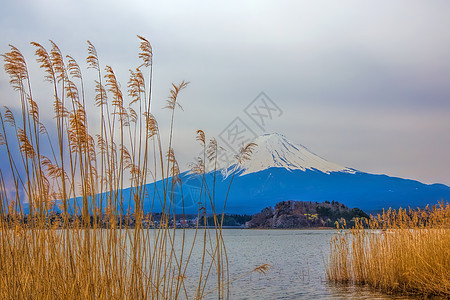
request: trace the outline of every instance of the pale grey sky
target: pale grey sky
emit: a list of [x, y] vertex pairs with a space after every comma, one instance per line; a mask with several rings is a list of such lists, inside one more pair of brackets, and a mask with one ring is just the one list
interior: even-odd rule
[[[302, 144], [328, 160], [363, 171], [415, 179], [428, 183], [439, 182], [450, 185], [450, 1], [399, 1], [331, 1], [142, 1], [26, 0], [10, 1], [0, 0], [0, 52], [5, 54], [10, 43], [22, 50], [36, 75], [32, 79], [37, 92], [45, 88], [34, 62], [32, 40], [48, 45], [49, 38], [57, 43], [65, 54], [73, 55], [82, 66], [86, 55], [86, 39], [92, 41], [97, 48], [102, 64], [113, 66], [124, 88], [128, 79], [128, 69], [138, 66], [136, 33], [151, 40], [154, 51], [154, 110], [162, 125], [167, 121], [167, 112], [161, 110], [172, 82], [191, 81], [180, 99], [185, 111], [177, 113], [176, 126], [177, 154], [184, 165], [196, 151], [194, 139], [196, 129], [201, 128], [210, 136], [218, 136], [235, 117], [239, 117], [258, 133], [262, 133], [242, 111], [263, 90], [283, 111], [283, 115], [268, 124], [266, 131], [283, 133], [291, 141]], [[0, 105], [12, 105], [17, 99], [8, 84], [6, 74], [0, 72]]]

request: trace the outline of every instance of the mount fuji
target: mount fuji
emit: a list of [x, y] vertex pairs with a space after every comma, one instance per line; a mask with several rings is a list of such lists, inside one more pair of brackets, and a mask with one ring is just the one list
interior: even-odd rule
[[304, 171], [309, 170], [313, 170], [328, 174], [335, 172], [349, 173], [354, 174], [356, 171], [328, 161], [311, 152], [304, 146], [291, 143], [286, 137], [277, 133], [272, 134], [265, 134], [258, 137], [253, 141], [257, 146], [251, 155], [250, 160], [246, 160], [239, 166], [240, 176], [258, 172], [273, 168], [282, 168], [289, 171], [299, 170]]
[[[283, 135], [275, 133], [262, 135], [253, 140], [257, 145], [252, 154], [250, 159], [238, 165], [232, 165], [214, 172], [207, 172], [204, 176], [186, 172], [180, 174], [182, 188], [175, 186], [173, 192], [177, 212], [181, 212], [182, 203], [186, 213], [197, 213], [199, 206], [205, 206], [209, 212], [211, 206], [208, 196], [214, 194], [216, 210], [221, 212], [226, 200], [225, 213], [253, 214], [268, 206], [273, 206], [280, 201], [293, 200], [319, 202], [335, 200], [349, 207], [357, 207], [368, 212], [373, 212], [384, 208], [415, 207], [422, 207], [428, 204], [434, 204], [441, 200], [450, 201], [450, 187], [442, 184], [426, 184], [413, 180], [367, 173], [330, 162], [310, 151], [306, 147], [291, 142]], [[149, 195], [161, 194], [162, 186], [161, 181], [146, 186]], [[144, 210], [157, 212], [160, 207], [155, 200], [150, 207], [150, 201], [144, 201]], [[205, 192], [204, 186], [208, 186], [209, 192]], [[234, 170], [234, 176], [230, 170]]]

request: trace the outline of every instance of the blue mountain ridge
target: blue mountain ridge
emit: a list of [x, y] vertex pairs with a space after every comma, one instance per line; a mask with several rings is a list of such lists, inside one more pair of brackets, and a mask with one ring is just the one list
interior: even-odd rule
[[[349, 207], [357, 207], [367, 212], [371, 212], [390, 207], [394, 208], [423, 207], [429, 204], [435, 204], [439, 201], [450, 201], [450, 187], [442, 184], [426, 184], [413, 180], [361, 172], [352, 173], [338, 172], [325, 173], [317, 170], [289, 170], [274, 167], [259, 172], [242, 175], [238, 173], [234, 176], [228, 196], [225, 209], [225, 213], [242, 214], [253, 214], [268, 206], [273, 206], [280, 201], [291, 200], [319, 202], [328, 201], [337, 201]], [[185, 172], [180, 175], [182, 185], [177, 184], [173, 189], [169, 189], [169, 194], [173, 194], [172, 201], [176, 208], [176, 213], [182, 213], [184, 208], [184, 213], [197, 213], [199, 207], [204, 207], [211, 213], [211, 200], [202, 184], [201, 175], [192, 174]], [[144, 199], [144, 212], [160, 212], [163, 199], [162, 193], [163, 187], [162, 181], [146, 184], [147, 195]], [[232, 176], [224, 177], [221, 171], [216, 171], [215, 190], [215, 213], [222, 213], [227, 192]], [[204, 174], [204, 182], [209, 188], [210, 195], [212, 192], [214, 172]], [[133, 207], [134, 203], [129, 203], [131, 189], [124, 189], [123, 194], [124, 198], [123, 207]]]
[[[135, 194], [144, 195], [142, 199], [144, 212], [161, 212], [165, 198], [167, 208], [170, 203], [170, 210], [179, 213], [196, 213], [203, 207], [210, 213], [214, 202], [216, 213], [221, 213], [225, 209], [225, 213], [242, 214], [253, 214], [268, 206], [273, 206], [281, 201], [292, 200], [317, 202], [330, 201], [337, 201], [349, 207], [357, 207], [369, 213], [386, 208], [410, 208], [424, 207], [428, 204], [434, 205], [440, 201], [450, 201], [450, 187], [442, 184], [424, 184], [418, 181], [383, 175], [372, 174], [345, 167], [332, 163], [313, 153], [300, 144], [295, 144], [279, 133], [259, 135], [254, 142], [258, 145], [254, 150], [250, 159], [243, 162], [237, 169], [234, 165], [200, 175], [186, 172], [179, 174], [181, 184], [172, 185], [172, 179], [146, 184], [144, 193], [136, 193], [137, 188], [130, 188], [111, 193], [114, 199], [120, 199], [122, 212], [133, 211]], [[110, 192], [95, 196], [97, 203], [103, 198], [103, 209]], [[233, 169], [237, 170], [234, 176], [228, 172]], [[83, 201], [77, 199], [78, 204]], [[164, 198], [164, 190], [167, 191]]]

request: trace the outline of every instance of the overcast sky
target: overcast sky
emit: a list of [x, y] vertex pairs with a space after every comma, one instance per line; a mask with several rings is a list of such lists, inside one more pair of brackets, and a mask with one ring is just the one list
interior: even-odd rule
[[[194, 1], [144, 1], [24, 0], [10, 1], [0, 0], [0, 53], [8, 52], [8, 43], [17, 46], [27, 58], [30, 65], [35, 65], [31, 40], [48, 45], [49, 38], [57, 43], [65, 54], [71, 54], [83, 66], [86, 55], [86, 40], [92, 41], [96, 47], [103, 65], [112, 65], [125, 88], [128, 78], [128, 69], [138, 66], [138, 33], [151, 41], [154, 51], [154, 110], [162, 125], [167, 121], [167, 111], [162, 111], [171, 83], [186, 80], [192, 82], [179, 99], [186, 111], [177, 113], [176, 126], [177, 155], [184, 166], [195, 152], [195, 130], [201, 128], [210, 136], [218, 136], [237, 116], [255, 133], [278, 132], [330, 161], [363, 171], [415, 179], [428, 183], [440, 182], [450, 185], [450, 1], [360, 1]], [[261, 129], [243, 111], [262, 90], [282, 110]], [[14, 106], [19, 101], [9, 86], [6, 74], [0, 72], [0, 104]], [[32, 83], [37, 91], [44, 85], [38, 71]]]

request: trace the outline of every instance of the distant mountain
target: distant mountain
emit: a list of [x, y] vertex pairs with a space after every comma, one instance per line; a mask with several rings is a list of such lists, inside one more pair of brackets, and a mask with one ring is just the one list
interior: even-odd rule
[[332, 172], [341, 172], [354, 174], [356, 171], [328, 161], [313, 153], [303, 146], [294, 144], [287, 140], [286, 136], [276, 133], [271, 134], [265, 134], [256, 138], [253, 142], [258, 145], [252, 154], [250, 160], [244, 162], [239, 168], [241, 176], [266, 170], [272, 168], [281, 168], [289, 171], [300, 170], [302, 171], [311, 170], [319, 171], [328, 174]]
[[[181, 206], [185, 205], [185, 213], [196, 213], [199, 207], [205, 207], [210, 212], [211, 204], [203, 186], [208, 186], [212, 195], [214, 176], [216, 185], [214, 190], [216, 211], [222, 212], [229, 185], [233, 181], [227, 198], [226, 213], [253, 214], [268, 206], [273, 206], [278, 202], [291, 200], [316, 202], [337, 201], [349, 207], [357, 207], [365, 211], [370, 212], [384, 208], [413, 207], [419, 207], [435, 203], [439, 200], [450, 200], [450, 188], [442, 184], [427, 185], [417, 181], [382, 175], [371, 174], [342, 166], [330, 162], [311, 152], [303, 146], [290, 142], [283, 135], [274, 133], [260, 136], [254, 141], [258, 145], [250, 159], [239, 166], [230, 166], [221, 170], [205, 174], [203, 182], [201, 176], [187, 172], [180, 174], [182, 188], [176, 185], [172, 191], [177, 212], [181, 212]], [[162, 181], [146, 185], [149, 197], [144, 202], [144, 210], [157, 212], [161, 210], [162, 194]], [[236, 169], [235, 176], [229, 176], [232, 169]], [[124, 194], [126, 199], [130, 191], [126, 190]], [[156, 201], [149, 201], [155, 196]], [[200, 193], [202, 197], [199, 204]]]

